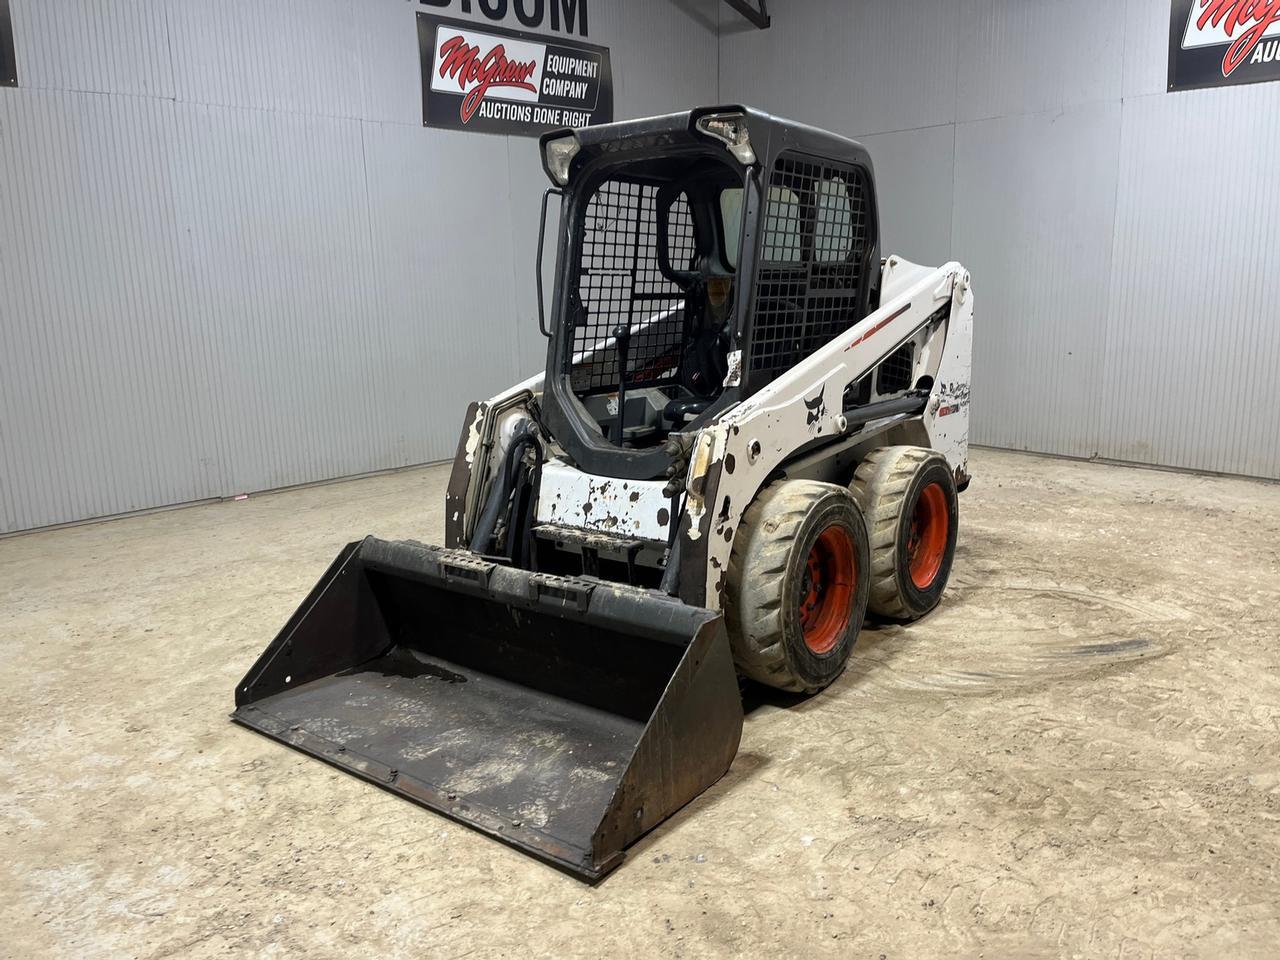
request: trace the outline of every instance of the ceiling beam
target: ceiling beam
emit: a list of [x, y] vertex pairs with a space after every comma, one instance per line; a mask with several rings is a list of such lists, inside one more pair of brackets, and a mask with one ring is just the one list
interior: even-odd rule
[[756, 0], [758, 6], [754, 6], [747, 0], [725, 0], [726, 3], [759, 29], [768, 29], [771, 23], [771, 19], [767, 12], [766, 0]]

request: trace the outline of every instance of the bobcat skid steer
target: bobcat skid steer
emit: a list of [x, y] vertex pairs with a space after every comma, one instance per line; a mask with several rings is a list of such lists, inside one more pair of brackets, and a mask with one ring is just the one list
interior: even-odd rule
[[725, 106], [543, 135], [545, 173], [561, 203], [546, 372], [468, 410], [446, 497], [446, 547], [368, 538], [347, 546], [236, 689], [236, 721], [592, 881], [619, 864], [625, 848], [715, 782], [733, 762], [743, 723], [739, 676], [803, 694], [819, 691], [841, 675], [867, 612], [905, 622], [935, 606], [948, 578], [957, 536], [957, 491], [966, 487], [972, 298], [968, 273], [956, 262], [932, 269], [880, 254], [873, 168], [867, 152], [854, 141], [742, 107]]

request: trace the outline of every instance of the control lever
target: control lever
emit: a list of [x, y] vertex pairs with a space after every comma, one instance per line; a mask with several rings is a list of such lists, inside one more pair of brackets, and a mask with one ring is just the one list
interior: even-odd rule
[[625, 408], [625, 381], [630, 333], [630, 324], [622, 324], [612, 331], [618, 368], [616, 439], [619, 447], [624, 446]]

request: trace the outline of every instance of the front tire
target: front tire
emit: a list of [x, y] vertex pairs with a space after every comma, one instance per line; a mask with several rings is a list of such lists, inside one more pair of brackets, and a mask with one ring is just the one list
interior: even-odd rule
[[782, 480], [764, 489], [744, 514], [731, 555], [725, 605], [726, 621], [737, 667], [741, 674], [784, 691], [813, 693], [829, 685], [843, 671], [864, 620], [868, 600], [870, 559], [867, 531], [860, 510], [847, 490], [835, 485], [804, 480]]
[[900, 446], [875, 449], [858, 465], [851, 489], [866, 518], [871, 544], [871, 584], [869, 608], [874, 615], [895, 620], [916, 620], [937, 605], [946, 586], [954, 558], [958, 526], [958, 505], [955, 481], [947, 460], [940, 453], [923, 447]]

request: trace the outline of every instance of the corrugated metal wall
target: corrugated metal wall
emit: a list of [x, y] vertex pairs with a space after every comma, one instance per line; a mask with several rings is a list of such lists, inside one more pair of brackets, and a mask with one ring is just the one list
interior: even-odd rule
[[[532, 267], [539, 197], [545, 184], [534, 141], [422, 129], [415, 4], [392, 0], [11, 0], [21, 88], [0, 88], [0, 532], [365, 472], [452, 456], [464, 405], [528, 374], [543, 363], [543, 343], [536, 329]], [[641, 4], [589, 0], [589, 41], [611, 47], [618, 117], [640, 116], [716, 99], [717, 0], [662, 0]]]
[[1271, 410], [1270, 388], [1280, 370], [1280, 180], [1280, 83], [1166, 94], [1169, 0], [929, 0], [908, 4], [886, 0], [795, 0], [772, 6], [773, 28], [755, 32], [729, 11], [721, 14], [720, 99], [742, 101], [856, 136], [868, 145], [878, 166], [886, 249], [929, 264], [957, 258], [971, 268], [979, 305], [974, 345], [973, 440], [1003, 447], [1280, 478], [1280, 421]]
[[[538, 200], [544, 184], [533, 141], [422, 130], [414, 3], [392, 0], [12, 0], [21, 88], [0, 88], [0, 532], [439, 459], [451, 454], [463, 405], [541, 365], [531, 273]], [[974, 440], [1009, 447], [1280, 478], [1280, 420], [1271, 415], [1268, 389], [1280, 366], [1280, 327], [1269, 320], [1280, 297], [1279, 84], [1165, 94], [1168, 0], [924, 0], [916, 4], [798, 0], [773, 5], [773, 29], [757, 32], [716, 0], [657, 0], [642, 4], [593, 1], [589, 40], [612, 47], [618, 116], [640, 116], [701, 102], [741, 100], [861, 137], [877, 158], [887, 248], [927, 263], [958, 257], [971, 267], [982, 303], [975, 347]]]

